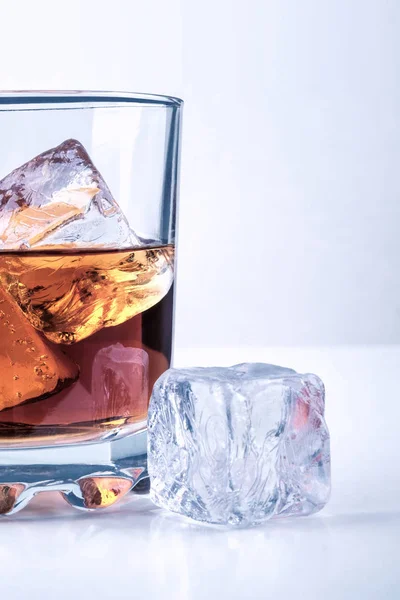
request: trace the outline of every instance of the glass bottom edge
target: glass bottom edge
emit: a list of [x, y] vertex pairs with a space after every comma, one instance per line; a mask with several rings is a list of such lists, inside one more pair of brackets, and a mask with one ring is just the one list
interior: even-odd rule
[[59, 492], [70, 505], [79, 510], [90, 511], [107, 508], [121, 499], [137, 485], [139, 491], [148, 477], [147, 468], [147, 431], [141, 431], [124, 437], [91, 444], [85, 443], [75, 445], [5, 450], [0, 448], [0, 516], [10, 516], [20, 511], [39, 493], [48, 492]]

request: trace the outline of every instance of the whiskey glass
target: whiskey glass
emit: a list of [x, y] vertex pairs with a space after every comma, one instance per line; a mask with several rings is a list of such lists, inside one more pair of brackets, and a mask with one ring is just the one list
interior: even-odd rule
[[147, 407], [154, 382], [170, 366], [172, 353], [176, 207], [179, 169], [179, 143], [182, 101], [173, 97], [128, 93], [67, 91], [63, 92], [0, 92], [0, 515], [11, 515], [25, 506], [38, 492], [59, 491], [72, 506], [85, 511], [108, 507], [146, 480], [146, 435]]

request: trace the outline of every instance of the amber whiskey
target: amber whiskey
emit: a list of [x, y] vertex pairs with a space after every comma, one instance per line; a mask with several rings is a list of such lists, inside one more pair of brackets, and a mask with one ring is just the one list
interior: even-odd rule
[[0, 254], [0, 443], [23, 446], [45, 442], [64, 443], [69, 441], [100, 439], [111, 432], [136, 431], [145, 426], [149, 398], [154, 382], [170, 365], [174, 263], [174, 247], [169, 245], [119, 251], [67, 252], [63, 251], [9, 252]]

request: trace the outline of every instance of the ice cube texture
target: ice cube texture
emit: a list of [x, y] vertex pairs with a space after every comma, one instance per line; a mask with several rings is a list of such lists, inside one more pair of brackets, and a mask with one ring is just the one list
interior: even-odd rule
[[0, 181], [0, 249], [61, 248], [125, 248], [142, 245], [139, 238], [130, 228], [127, 220], [113, 197], [104, 180], [92, 162], [83, 145], [77, 140], [69, 139], [52, 149], [46, 151], [16, 169]]
[[79, 377], [79, 367], [59, 349], [51, 345], [34, 329], [30, 325], [18, 308], [8, 297], [1, 288], [0, 291], [0, 410], [11, 408], [29, 401], [37, 401], [57, 393], [73, 384]]
[[315, 374], [297, 374], [294, 370], [267, 364], [249, 363], [226, 368], [204, 368], [170, 369], [159, 378], [154, 387], [150, 403], [148, 425], [148, 467], [151, 480], [151, 498], [158, 505], [196, 520], [223, 525], [250, 525], [260, 523], [272, 517], [311, 514], [321, 509], [328, 501], [330, 490], [330, 458], [329, 435], [324, 416], [324, 384]]
[[147, 352], [140, 348], [128, 348], [118, 343], [98, 351], [93, 363], [92, 388], [93, 394], [96, 399], [95, 414], [95, 420], [106, 419], [110, 412], [116, 417], [130, 417], [134, 413], [145, 421], [147, 412], [148, 398], [148, 380], [149, 358]]

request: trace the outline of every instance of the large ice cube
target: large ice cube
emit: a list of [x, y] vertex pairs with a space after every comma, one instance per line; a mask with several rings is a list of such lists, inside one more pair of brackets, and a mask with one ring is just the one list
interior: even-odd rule
[[95, 404], [94, 420], [102, 420], [108, 418], [128, 418], [134, 421], [146, 420], [148, 401], [148, 381], [149, 359], [146, 351], [140, 348], [129, 348], [118, 343], [100, 350], [94, 359], [92, 375], [92, 393]]
[[77, 365], [56, 347], [47, 342], [41, 335], [34, 330], [15, 304], [7, 298], [4, 292], [0, 288], [0, 410], [11, 408], [29, 401], [38, 401], [58, 392], [69, 386], [78, 379], [79, 369]]
[[108, 247], [121, 248], [141, 245], [140, 241], [130, 228], [126, 219], [99, 172], [93, 164], [84, 147], [77, 140], [69, 139], [56, 147], [43, 153], [16, 169], [0, 181], [0, 249], [37, 248], [51, 247], [104, 248]]
[[306, 515], [321, 509], [328, 500], [330, 489], [330, 462], [329, 435], [324, 419], [324, 386], [317, 376], [309, 374], [301, 375], [290, 369], [262, 364], [243, 364], [228, 368], [205, 368], [171, 369], [161, 376], [154, 386], [149, 409], [148, 434], [148, 467], [151, 480], [151, 497], [156, 504], [197, 520], [225, 524], [255, 524], [277, 515]]

